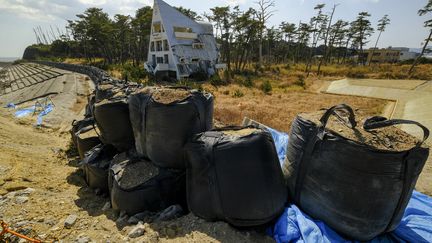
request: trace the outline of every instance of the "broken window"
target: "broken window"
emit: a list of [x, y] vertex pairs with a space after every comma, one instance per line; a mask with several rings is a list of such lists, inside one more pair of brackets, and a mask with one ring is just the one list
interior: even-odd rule
[[174, 31], [175, 32], [180, 32], [193, 33], [193, 32], [192, 28], [185, 27], [181, 27], [175, 26], [173, 27]]
[[162, 32], [163, 27], [161, 23], [159, 22], [157, 22], [153, 24], [153, 33], [158, 33]]
[[163, 45], [164, 51], [169, 51], [168, 41], [167, 40], [163, 40]]
[[192, 46], [192, 48], [197, 49], [203, 49], [204, 47], [204, 43], [193, 43]]
[[157, 41], [156, 44], [156, 50], [158, 51], [162, 51], [162, 41]]
[[188, 74], [188, 71], [186, 65], [182, 64], [178, 64], [178, 66], [177, 64], [178, 70], [181, 75], [184, 74]]

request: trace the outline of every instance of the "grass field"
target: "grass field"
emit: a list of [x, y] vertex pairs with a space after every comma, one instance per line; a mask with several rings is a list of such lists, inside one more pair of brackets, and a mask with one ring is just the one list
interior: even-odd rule
[[[181, 85], [190, 85], [210, 91], [215, 95], [215, 118], [226, 125], [239, 125], [244, 117], [249, 117], [277, 129], [288, 132], [292, 121], [298, 113], [315, 111], [322, 108], [330, 107], [337, 104], [344, 103], [349, 104], [365, 115], [372, 115], [381, 114], [387, 102], [383, 100], [350, 96], [330, 95], [316, 92], [324, 82], [346, 78], [357, 78], [364, 79], [368, 84], [375, 79], [391, 79], [398, 79], [397, 85], [403, 87], [407, 86], [411, 87], [415, 82], [407, 79], [415, 79], [428, 80], [432, 79], [432, 65], [425, 64], [417, 66], [413, 75], [409, 77], [408, 72], [411, 65], [385, 64], [366, 66], [331, 65], [322, 67], [321, 74], [317, 76], [317, 67], [313, 66], [309, 77], [305, 72], [305, 64], [268, 65], [257, 71], [252, 65], [242, 72], [233, 73], [231, 81], [226, 83], [222, 74], [222, 84], [215, 82], [181, 82]], [[108, 67], [108, 72], [115, 78], [124, 78], [125, 72], [141, 74], [141, 70], [135, 71], [130, 66], [122, 66], [116, 65]], [[73, 59], [65, 61], [71, 63], [79, 63], [80, 60]], [[149, 79], [143, 78], [137, 81], [146, 83]]]
[[345, 103], [350, 105], [364, 115], [370, 115], [381, 114], [387, 102], [382, 100], [349, 96], [345, 96], [324, 94], [305, 91], [284, 91], [280, 90], [272, 91], [272, 94], [266, 94], [258, 88], [247, 88], [236, 85], [231, 85], [220, 87], [216, 87], [209, 85], [204, 85], [204, 89], [208, 90], [215, 95], [215, 119], [227, 125], [240, 125], [244, 117], [248, 117], [282, 131], [289, 132], [292, 121], [298, 113], [315, 111], [323, 108], [327, 108], [340, 103]]

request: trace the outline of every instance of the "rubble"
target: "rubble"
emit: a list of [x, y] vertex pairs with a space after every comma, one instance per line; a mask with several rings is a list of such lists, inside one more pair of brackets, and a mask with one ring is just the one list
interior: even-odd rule
[[76, 222], [76, 221], [78, 218], [78, 216], [76, 215], [73, 214], [69, 215], [66, 219], [64, 223], [65, 228], [66, 228], [70, 229]]
[[133, 228], [128, 234], [129, 237], [132, 238], [136, 238], [141, 236], [144, 235], [145, 231], [145, 224], [144, 226], [142, 222], [139, 222], [138, 225]]

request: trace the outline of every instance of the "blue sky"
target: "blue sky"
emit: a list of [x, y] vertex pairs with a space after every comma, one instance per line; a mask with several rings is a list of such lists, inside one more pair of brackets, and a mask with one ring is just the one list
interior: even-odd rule
[[[26, 46], [35, 42], [33, 28], [39, 26], [48, 30], [50, 25], [54, 27], [64, 27], [67, 19], [74, 19], [75, 15], [83, 12], [86, 8], [95, 6], [102, 8], [111, 15], [118, 13], [133, 15], [136, 9], [143, 6], [152, 4], [152, 0], [118, 0], [112, 1], [102, 0], [0, 0], [0, 57], [21, 57]], [[307, 22], [314, 13], [313, 8], [317, 3], [325, 3], [328, 13], [335, 2], [339, 5], [335, 13], [335, 19], [342, 19], [352, 21], [356, 16], [358, 12], [367, 11], [372, 14], [371, 20], [375, 28], [378, 19], [387, 13], [390, 17], [391, 24], [381, 38], [379, 47], [398, 46], [404, 46], [418, 49], [429, 31], [423, 27], [423, 23], [427, 17], [419, 17], [416, 12], [426, 4], [427, 0], [302, 0], [276, 0], [276, 11], [269, 24], [278, 26], [281, 21], [297, 23], [301, 20]], [[197, 0], [166, 0], [166, 2], [174, 6], [182, 6], [193, 10], [199, 13], [208, 12], [210, 7], [229, 5], [239, 5], [243, 9], [256, 6], [255, 0], [213, 0], [209, 1]], [[372, 40], [377, 37], [373, 35]], [[375, 42], [371, 41], [370, 46]]]

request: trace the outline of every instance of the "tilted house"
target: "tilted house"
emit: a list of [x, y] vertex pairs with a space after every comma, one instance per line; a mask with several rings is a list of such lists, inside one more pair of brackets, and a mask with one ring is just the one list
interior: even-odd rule
[[215, 73], [216, 64], [218, 63], [219, 53], [215, 38], [213, 34], [213, 27], [211, 23], [198, 22], [191, 19], [161, 0], [155, 0], [153, 10], [152, 26], [149, 47], [148, 60], [145, 66], [146, 70], [158, 76], [169, 76], [178, 80], [187, 77], [196, 72], [204, 72], [210, 76]]

